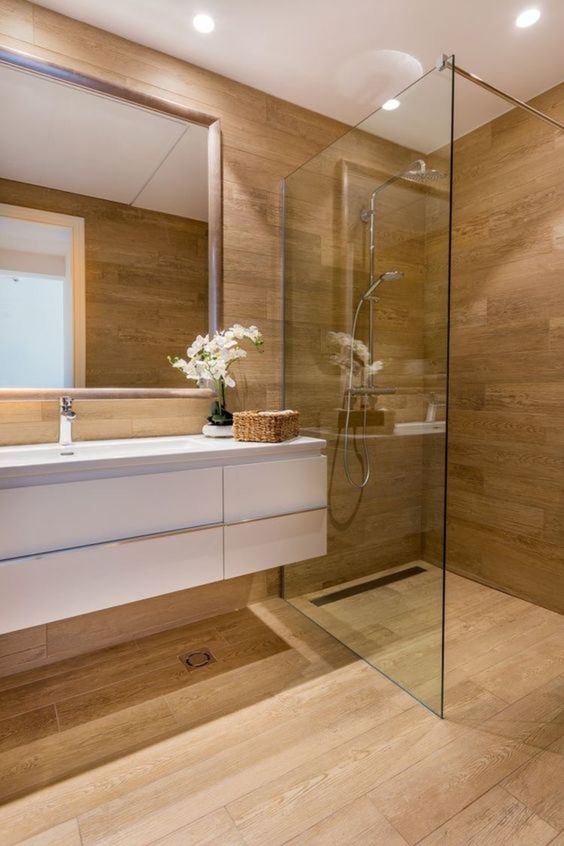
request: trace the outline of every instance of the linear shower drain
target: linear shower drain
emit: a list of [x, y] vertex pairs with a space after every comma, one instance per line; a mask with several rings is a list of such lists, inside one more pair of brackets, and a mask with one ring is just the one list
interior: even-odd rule
[[217, 660], [209, 649], [203, 648], [177, 656], [181, 662], [189, 671], [201, 668], [213, 663]]

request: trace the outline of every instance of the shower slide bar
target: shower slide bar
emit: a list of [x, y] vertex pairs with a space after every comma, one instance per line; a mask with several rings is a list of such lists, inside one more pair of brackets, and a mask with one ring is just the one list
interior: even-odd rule
[[451, 58], [443, 54], [437, 62], [437, 69], [441, 70], [448, 68], [467, 80], [472, 82], [489, 92], [503, 99], [507, 102], [524, 110], [542, 120], [549, 125], [561, 131], [564, 131], [564, 125], [555, 119], [525, 102], [501, 90], [472, 73], [460, 67], [453, 62]]

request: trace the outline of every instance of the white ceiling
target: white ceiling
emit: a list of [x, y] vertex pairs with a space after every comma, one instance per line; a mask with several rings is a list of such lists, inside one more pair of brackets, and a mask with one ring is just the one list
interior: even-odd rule
[[5, 66], [0, 66], [0, 101], [2, 105], [2, 131], [0, 135], [0, 177], [202, 220], [207, 220], [207, 128], [202, 127]]
[[[210, 69], [290, 101], [349, 123], [356, 123], [435, 64], [440, 53], [455, 53], [459, 64], [525, 101], [563, 80], [564, 0], [282, 0], [108, 0], [42, 0], [41, 5]], [[508, 108], [467, 83], [461, 85], [457, 106], [457, 130], [460, 135]], [[518, 12], [533, 5], [543, 10], [540, 22], [528, 30], [513, 26]], [[211, 35], [200, 35], [190, 23], [198, 11], [213, 15], [217, 27]]]

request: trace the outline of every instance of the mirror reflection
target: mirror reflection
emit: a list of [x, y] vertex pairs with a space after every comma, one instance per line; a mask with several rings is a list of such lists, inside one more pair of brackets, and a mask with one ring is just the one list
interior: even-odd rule
[[208, 128], [162, 113], [9, 66], [0, 66], [0, 91], [4, 130], [0, 135], [0, 387], [179, 387], [179, 376], [166, 359], [208, 326]]

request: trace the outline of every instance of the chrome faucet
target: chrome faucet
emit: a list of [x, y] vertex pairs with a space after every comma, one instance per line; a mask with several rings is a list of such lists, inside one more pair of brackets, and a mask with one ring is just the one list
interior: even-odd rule
[[59, 446], [68, 446], [72, 444], [72, 423], [76, 417], [76, 414], [73, 410], [73, 401], [71, 397], [67, 396], [62, 396], [60, 399], [60, 414], [59, 437]]

